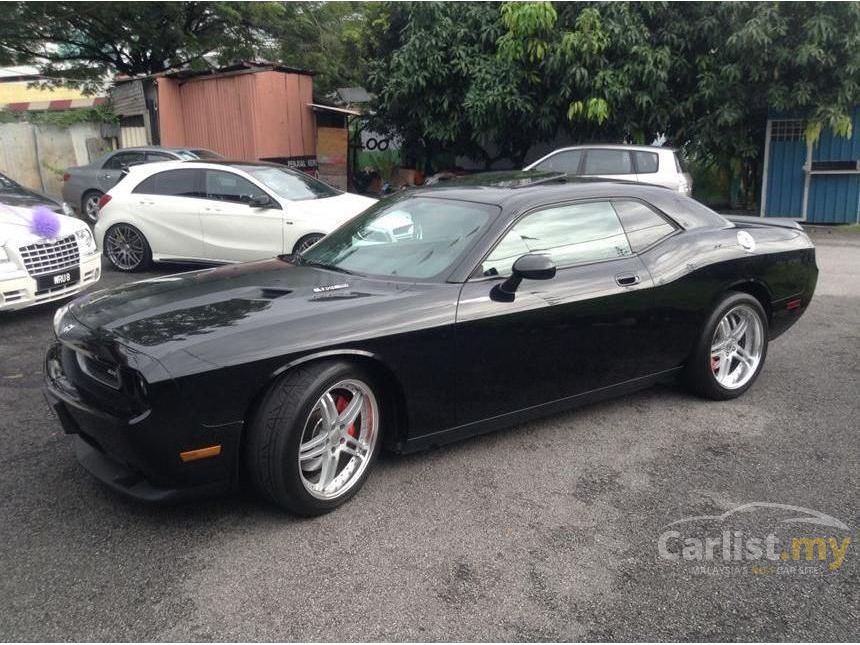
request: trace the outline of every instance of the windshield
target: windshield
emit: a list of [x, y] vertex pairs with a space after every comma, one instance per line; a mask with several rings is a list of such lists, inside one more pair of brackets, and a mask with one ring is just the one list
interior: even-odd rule
[[379, 276], [415, 279], [428, 279], [446, 275], [479, 237], [499, 210], [497, 206], [427, 197], [390, 198], [377, 204], [348, 222], [305, 251], [297, 261], [301, 264], [311, 264], [351, 273]]
[[0, 175], [0, 190], [5, 191], [3, 192], [13, 191], [19, 187], [15, 182], [1, 174]]
[[238, 166], [280, 196], [291, 201], [318, 199], [337, 196], [342, 192], [328, 185], [301, 172], [273, 166]]

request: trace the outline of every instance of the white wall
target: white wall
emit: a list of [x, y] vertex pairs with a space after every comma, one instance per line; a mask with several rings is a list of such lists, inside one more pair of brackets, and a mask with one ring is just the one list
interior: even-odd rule
[[87, 139], [101, 139], [99, 125], [87, 123], [75, 124], [68, 128], [63, 128], [22, 123], [0, 123], [0, 171], [26, 187], [59, 198], [61, 193], [63, 171], [68, 167], [89, 163]]

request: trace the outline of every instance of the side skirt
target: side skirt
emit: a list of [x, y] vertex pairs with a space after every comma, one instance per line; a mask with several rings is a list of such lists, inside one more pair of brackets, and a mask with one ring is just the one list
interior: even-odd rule
[[576, 395], [537, 405], [448, 429], [408, 439], [398, 446], [391, 446], [398, 452], [409, 453], [487, 433], [588, 404], [613, 398], [647, 388], [659, 382], [669, 380], [684, 368], [681, 366], [643, 377], [636, 378], [614, 385], [604, 387]]

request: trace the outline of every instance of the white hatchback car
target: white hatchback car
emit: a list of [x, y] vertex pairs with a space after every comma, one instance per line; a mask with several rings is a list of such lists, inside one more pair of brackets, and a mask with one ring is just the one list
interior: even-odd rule
[[122, 271], [141, 271], [152, 261], [226, 263], [247, 261], [300, 252], [374, 203], [373, 199], [340, 191], [303, 173], [265, 162], [169, 161], [130, 167], [126, 177], [101, 198], [95, 231], [97, 243], [114, 267]]
[[0, 204], [0, 311], [13, 310], [56, 300], [76, 294], [99, 280], [101, 272], [101, 258], [92, 235], [87, 225], [77, 218], [56, 214], [58, 225], [51, 238], [33, 232], [32, 221], [33, 212], [30, 208], [16, 207]]
[[558, 149], [525, 167], [524, 170], [556, 171], [579, 176], [624, 180], [666, 187], [689, 196], [692, 189], [692, 179], [686, 168], [680, 155], [674, 149], [650, 146], [592, 144]]

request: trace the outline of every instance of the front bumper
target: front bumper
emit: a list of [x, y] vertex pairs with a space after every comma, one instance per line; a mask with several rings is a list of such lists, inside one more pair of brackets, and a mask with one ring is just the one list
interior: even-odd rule
[[[188, 418], [188, 406], [175, 407], [184, 403], [173, 383], [165, 387], [172, 392], [161, 409], [150, 409], [135, 415], [125, 415], [112, 410], [82, 389], [76, 388], [66, 372], [67, 360], [59, 359], [60, 352], [69, 350], [58, 343], [48, 350], [45, 368], [45, 396], [66, 433], [75, 435], [75, 447], [77, 458], [83, 467], [112, 490], [139, 501], [148, 502], [172, 502], [225, 492], [234, 486], [238, 464], [238, 449], [242, 423], [211, 427], [201, 426]], [[218, 443], [222, 448], [221, 454], [216, 458], [184, 463], [179, 453]]]
[[26, 271], [22, 270], [6, 275], [0, 274], [0, 311], [15, 310], [61, 299], [74, 295], [91, 285], [97, 283], [101, 276], [101, 255], [97, 252], [89, 256], [85, 256], [80, 263], [80, 272], [81, 278], [76, 284], [65, 287], [59, 287], [42, 292], [37, 291], [37, 284], [36, 279], [30, 276]]

